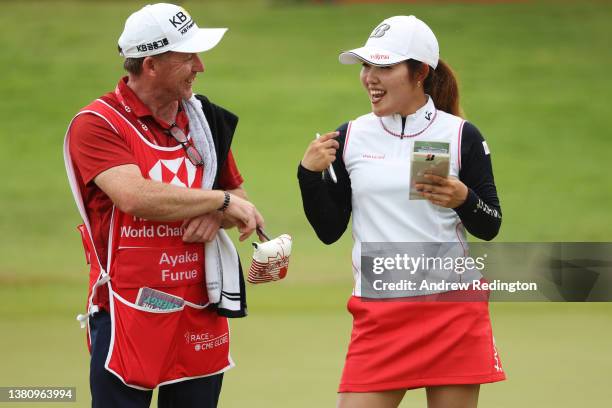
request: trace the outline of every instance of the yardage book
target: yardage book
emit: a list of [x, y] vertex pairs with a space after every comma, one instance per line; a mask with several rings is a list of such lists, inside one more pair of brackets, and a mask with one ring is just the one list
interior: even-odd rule
[[139, 291], [136, 301], [137, 305], [145, 308], [157, 310], [169, 310], [180, 309], [184, 304], [184, 300], [179, 297], [171, 295], [167, 293], [143, 286]]
[[450, 156], [449, 151], [449, 143], [440, 142], [415, 141], [411, 162], [410, 191], [409, 200], [420, 200], [425, 199], [415, 188], [415, 183], [420, 183], [431, 184], [424, 176], [426, 172], [443, 177], [447, 177], [449, 173]]

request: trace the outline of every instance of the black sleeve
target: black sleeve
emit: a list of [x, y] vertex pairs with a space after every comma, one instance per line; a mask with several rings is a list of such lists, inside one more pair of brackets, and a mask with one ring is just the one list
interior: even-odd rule
[[461, 151], [461, 168], [459, 172], [459, 178], [468, 188], [468, 196], [465, 202], [455, 210], [467, 231], [476, 237], [488, 241], [494, 238], [500, 229], [502, 218], [500, 205], [494, 180], [490, 155], [485, 149], [484, 138], [476, 127], [469, 122], [465, 122], [462, 130]]
[[336, 140], [341, 144], [336, 153], [336, 159], [332, 165], [337, 177], [337, 184], [332, 181], [326, 170], [324, 180], [321, 172], [313, 172], [306, 169], [300, 164], [298, 168], [298, 177], [304, 211], [307, 218], [320, 240], [326, 244], [330, 244], [338, 240], [346, 230], [351, 213], [351, 189], [350, 180], [343, 161], [342, 156], [348, 123], [337, 128], [340, 133]]
[[219, 181], [221, 176], [222, 170], [230, 150], [235, 131], [239, 120], [238, 116], [222, 107], [211, 102], [206, 96], [202, 95], [196, 94], [196, 98], [200, 100], [204, 114], [211, 130], [213, 140], [217, 157], [217, 170], [213, 188], [220, 188]]

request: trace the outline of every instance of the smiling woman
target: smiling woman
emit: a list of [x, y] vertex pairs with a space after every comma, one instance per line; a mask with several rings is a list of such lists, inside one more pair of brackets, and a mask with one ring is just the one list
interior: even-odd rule
[[[362, 68], [360, 77], [362, 84], [369, 94], [373, 112], [378, 116], [387, 116], [394, 113], [399, 113], [404, 117], [414, 112], [426, 103], [426, 96], [432, 97], [438, 109], [456, 116], [463, 116], [459, 104], [459, 91], [457, 81], [451, 67], [440, 59], [435, 69], [430, 69], [430, 66], [414, 59], [410, 59], [402, 63], [389, 66], [370, 65], [366, 62], [362, 63]], [[384, 103], [380, 102], [387, 96]], [[424, 93], [420, 90], [422, 86]], [[395, 111], [399, 106], [399, 111]]]
[[[385, 20], [374, 29], [364, 47], [341, 53], [339, 59], [344, 64], [361, 63], [360, 81], [368, 96], [372, 112], [347, 123], [310, 144], [299, 166], [298, 175], [304, 208], [307, 218], [320, 239], [327, 244], [335, 242], [344, 233], [351, 215], [354, 244], [352, 262], [355, 287], [347, 307], [353, 316], [353, 329], [339, 390], [338, 407], [397, 407], [408, 389], [426, 388], [429, 408], [476, 407], [480, 384], [506, 379], [493, 340], [487, 301], [473, 301], [461, 303], [423, 301], [423, 291], [416, 290], [398, 301], [377, 302], [362, 291], [362, 244], [374, 243], [414, 242], [454, 243], [466, 247], [466, 230], [478, 238], [489, 240], [495, 237], [501, 224], [501, 211], [493, 178], [490, 156], [484, 140], [476, 128], [461, 117], [457, 82], [451, 68], [439, 59], [438, 42], [430, 28], [415, 16], [396, 16]], [[418, 146], [437, 145], [449, 159], [448, 176], [428, 174], [418, 183], [410, 179], [413, 158]], [[336, 184], [320, 175], [332, 162], [337, 178]], [[451, 289], [434, 290], [442, 299], [453, 294]]]

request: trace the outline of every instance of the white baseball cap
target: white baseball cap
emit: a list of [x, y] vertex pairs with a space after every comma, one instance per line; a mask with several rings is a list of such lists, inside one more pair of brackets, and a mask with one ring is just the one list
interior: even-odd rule
[[164, 3], [159, 3], [148, 5], [130, 15], [126, 21], [124, 29], [118, 41], [120, 53], [123, 57], [137, 58], [155, 55], [170, 51], [189, 53], [197, 53], [209, 50], [217, 45], [227, 30], [227, 28], [216, 28], [200, 29], [186, 10], [176, 5]]
[[409, 59], [413, 59], [427, 64], [435, 69], [439, 59], [439, 48], [437, 39], [431, 29], [421, 20], [412, 15], [410, 16], [396, 16], [386, 19], [374, 29], [363, 47], [343, 52], [339, 56], [340, 62], [344, 64], [353, 64], [363, 62], [377, 66], [387, 66], [394, 65]]

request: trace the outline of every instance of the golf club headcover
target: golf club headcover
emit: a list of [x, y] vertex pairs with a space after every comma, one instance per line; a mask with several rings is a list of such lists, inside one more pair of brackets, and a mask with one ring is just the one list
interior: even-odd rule
[[288, 268], [289, 258], [291, 253], [292, 243], [292, 237], [284, 233], [278, 237], [263, 243], [253, 243], [254, 249], [253, 259], [249, 271], [247, 279], [248, 283], [256, 284], [274, 281], [285, 278]]

